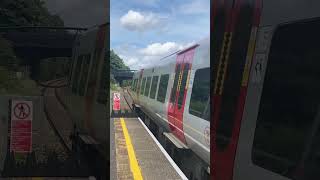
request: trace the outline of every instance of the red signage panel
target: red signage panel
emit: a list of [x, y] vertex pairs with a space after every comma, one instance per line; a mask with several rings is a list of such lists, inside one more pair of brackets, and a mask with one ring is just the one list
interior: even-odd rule
[[12, 100], [11, 111], [11, 126], [10, 147], [10, 151], [22, 153], [32, 152], [32, 128], [33, 110], [32, 101], [22, 101]]
[[115, 111], [119, 111], [120, 109], [120, 93], [114, 93], [113, 96], [113, 110]]

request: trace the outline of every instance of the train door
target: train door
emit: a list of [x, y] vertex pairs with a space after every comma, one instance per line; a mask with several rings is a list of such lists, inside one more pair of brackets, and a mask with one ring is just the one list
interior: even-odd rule
[[233, 179], [234, 161], [236, 153], [243, 110], [247, 92], [247, 81], [255, 44], [256, 26], [253, 25], [259, 20], [258, 15], [261, 4], [259, 0], [229, 0], [225, 1], [216, 1], [214, 9], [216, 10], [213, 21], [213, 56], [213, 70], [212, 74], [213, 84], [213, 98], [212, 121], [211, 158], [212, 179], [227, 180]]
[[171, 130], [176, 137], [180, 140], [185, 143], [185, 139], [183, 131], [183, 115], [186, 95], [187, 93], [187, 84], [189, 77], [192, 61], [195, 51], [196, 46], [191, 48], [177, 55], [175, 71], [175, 75], [168, 106], [168, 115], [169, 125]]

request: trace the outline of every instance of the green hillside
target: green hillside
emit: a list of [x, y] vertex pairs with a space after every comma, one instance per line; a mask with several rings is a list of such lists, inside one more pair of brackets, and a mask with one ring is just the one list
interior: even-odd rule
[[[40, 0], [0, 0], [0, 18], [1, 26], [63, 26], [64, 24], [63, 20], [59, 16], [55, 15], [51, 15], [48, 10], [44, 5], [44, 1]], [[40, 93], [35, 82], [26, 75], [20, 77], [21, 74], [24, 74], [23, 70], [25, 67], [21, 65], [27, 60], [20, 58], [18, 58], [14, 51], [12, 43], [1, 36], [0, 37], [0, 95], [5, 94], [33, 95], [41, 94]], [[6, 31], [5, 29], [0, 31]]]
[[110, 86], [112, 90], [116, 89], [117, 87], [117, 83], [115, 79], [113, 77], [113, 72], [116, 72], [118, 70], [130, 70], [130, 68], [129, 67], [125, 65], [124, 61], [112, 50], [110, 52]]
[[124, 64], [123, 59], [122, 59], [112, 50], [111, 49], [110, 56], [110, 66], [111, 72], [118, 70], [130, 70], [130, 68]]

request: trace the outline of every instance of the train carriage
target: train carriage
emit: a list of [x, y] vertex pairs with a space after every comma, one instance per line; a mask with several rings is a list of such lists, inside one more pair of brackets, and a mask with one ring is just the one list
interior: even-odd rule
[[211, 75], [213, 88], [212, 95], [211, 120], [212, 124], [211, 149], [211, 169], [212, 179], [225, 180], [283, 180], [296, 179], [307, 180], [320, 178], [319, 147], [318, 139], [319, 135], [319, 79], [320, 69], [318, 65], [320, 32], [320, 2], [315, 0], [301, 1], [295, 0], [289, 1], [277, 0], [217, 0], [212, 3], [211, 41], [212, 63]]
[[[179, 54], [167, 58], [171, 64], [149, 68], [144, 69], [136, 74], [133, 80], [134, 102], [151, 115], [166, 131], [183, 145], [190, 147], [203, 159], [211, 157], [210, 166], [212, 179], [225, 180], [235, 179], [240, 180], [273, 179], [277, 180], [294, 179], [319, 179], [319, 145], [317, 141], [319, 134], [319, 78], [320, 70], [318, 65], [320, 31], [320, 3], [314, 0], [306, 1], [289, 1], [261, 0], [218, 0], [212, 2], [211, 21], [211, 41], [210, 51], [212, 55], [210, 64], [211, 68], [211, 119], [211, 153], [206, 156], [199, 149], [206, 150], [203, 146], [208, 138], [193, 135], [191, 128], [200, 128], [201, 122], [189, 117], [192, 100], [192, 92], [196, 81], [195, 72], [184, 73], [185, 64], [178, 66], [180, 61]], [[153, 78], [147, 78], [155, 72], [164, 73], [169, 70], [165, 86], [155, 83], [156, 94], [151, 93]], [[160, 91], [160, 97], [165, 97], [160, 104], [156, 100], [150, 100], [150, 96], [158, 97], [160, 87], [166, 87]], [[183, 82], [184, 77], [190, 81]], [[187, 89], [180, 88], [186, 85]]]
[[198, 168], [196, 177], [204, 177], [202, 174], [206, 173], [210, 163], [210, 141], [209, 137], [210, 131], [210, 67], [209, 38], [199, 42], [199, 43], [164, 58], [160, 61], [159, 65], [150, 66], [135, 73], [132, 82], [132, 88], [130, 92], [134, 102], [134, 106], [140, 108], [158, 127], [158, 136], [164, 136], [172, 142], [177, 148], [184, 149], [190, 149], [202, 160], [198, 164], [194, 161], [193, 168]]
[[66, 96], [67, 98], [67, 102], [66, 106], [74, 124], [74, 133], [79, 133], [82, 140], [93, 145], [97, 146], [98, 150], [106, 159], [109, 158], [109, 127], [108, 114], [106, 113], [108, 101], [108, 95], [109, 93], [106, 85], [108, 81], [104, 75], [106, 75], [107, 67], [105, 63], [105, 53], [108, 48], [109, 28], [107, 24], [103, 24], [78, 35], [74, 45], [71, 69], [69, 80], [69, 85]]

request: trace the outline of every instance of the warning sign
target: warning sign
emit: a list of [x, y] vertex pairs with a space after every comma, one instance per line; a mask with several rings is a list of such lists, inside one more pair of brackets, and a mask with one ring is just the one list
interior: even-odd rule
[[120, 109], [120, 93], [114, 93], [113, 96], [113, 110], [115, 111], [119, 111]]
[[10, 147], [10, 151], [18, 152], [22, 153], [31, 152], [32, 150], [32, 128], [33, 110], [32, 101], [24, 101], [12, 100], [11, 107], [11, 130]]
[[114, 101], [120, 101], [120, 93], [114, 93]]
[[23, 120], [23, 119], [27, 119], [30, 115], [31, 113], [30, 109], [30, 105], [26, 103], [22, 102], [23, 103], [17, 103], [14, 108], [14, 114], [15, 118]]

